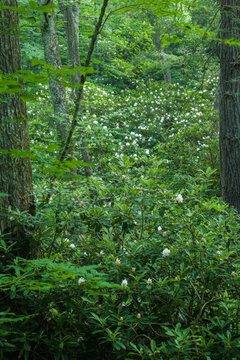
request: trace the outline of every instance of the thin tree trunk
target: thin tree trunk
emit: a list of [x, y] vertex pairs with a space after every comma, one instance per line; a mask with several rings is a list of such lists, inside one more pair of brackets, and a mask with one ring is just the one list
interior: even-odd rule
[[[8, 195], [0, 197], [0, 231], [4, 234], [8, 233], [8, 241], [18, 243], [14, 246], [20, 256], [28, 256], [31, 250], [29, 233], [21, 226], [15, 227], [9, 216], [9, 207], [14, 210], [33, 212], [34, 208], [32, 182], [32, 173], [30, 159], [18, 156], [14, 157], [6, 153], [16, 149], [25, 151], [29, 151], [29, 143], [27, 117], [26, 105], [20, 98], [19, 93], [1, 95], [0, 103], [0, 193]], [[21, 70], [22, 66], [21, 61], [21, 57], [20, 44], [18, 32], [18, 12], [11, 9], [0, 11], [0, 70], [7, 81], [9, 75]], [[13, 0], [5, 0], [3, 5], [11, 7], [17, 7], [17, 1]]]
[[[61, 84], [61, 80], [59, 77], [53, 76], [50, 71], [50, 77], [49, 84], [52, 101], [53, 106], [57, 132], [60, 143], [63, 144], [66, 138], [67, 134], [68, 112], [67, 104], [66, 99], [66, 92], [65, 87]], [[50, 13], [43, 13], [42, 18], [41, 27], [42, 39], [44, 50], [45, 59], [46, 63], [52, 66], [57, 69], [62, 69], [62, 65], [61, 60], [59, 49], [58, 39], [56, 31], [55, 18], [53, 8]], [[38, 6], [51, 5], [53, 4], [53, 0], [38, 0]]]
[[[76, 2], [74, 5], [70, 4], [63, 0], [58, 0], [60, 10], [64, 18], [64, 24], [67, 40], [68, 56], [69, 60], [69, 64], [71, 68], [78, 67], [81, 65], [79, 51], [79, 9], [80, 1]], [[79, 71], [75, 71], [77, 72], [71, 76], [71, 83], [73, 87], [73, 95], [74, 101], [76, 101], [78, 88], [81, 84], [81, 75]], [[81, 131], [82, 143], [82, 158], [84, 162], [90, 164], [91, 162], [88, 150], [88, 143], [83, 131]], [[92, 169], [89, 165], [84, 168], [86, 177], [90, 177], [92, 174]]]
[[220, 48], [220, 104], [219, 108], [220, 122], [220, 135], [219, 139], [220, 149], [221, 181], [222, 196], [225, 201], [236, 208], [240, 213], [240, 47], [236, 45], [229, 45], [224, 42], [225, 39], [231, 39], [240, 40], [240, 5], [239, 0], [220, 0], [221, 10], [221, 26], [220, 30], [222, 41]]
[[[71, 145], [72, 137], [78, 122], [79, 110], [81, 107], [84, 86], [87, 78], [87, 74], [81, 76], [81, 83], [77, 93], [77, 98], [75, 102], [75, 106], [70, 128], [64, 147], [60, 155], [59, 160], [61, 163], [65, 158], [69, 151]], [[108, 5], [109, 0], [103, 0], [101, 9], [99, 17], [95, 27], [94, 33], [93, 33], [88, 52], [84, 65], [85, 67], [89, 67], [94, 49], [97, 39], [100, 30], [103, 23], [103, 19]], [[50, 186], [50, 190], [46, 197], [46, 201], [48, 204], [51, 194], [51, 190], [56, 178], [54, 177], [51, 182]]]
[[[64, 20], [64, 25], [67, 41], [68, 54], [69, 62], [70, 67], [73, 68], [77, 67], [81, 65], [80, 61], [79, 48], [79, 11], [80, 1], [76, 1], [74, 5], [70, 4], [63, 0], [58, 0], [60, 10], [63, 16]], [[81, 79], [81, 75], [79, 71], [76, 71], [76, 73], [70, 77], [71, 83], [73, 90], [74, 99], [76, 99], [77, 93], [77, 87], [80, 83]]]
[[161, 61], [162, 68], [163, 70], [164, 80], [167, 84], [171, 84], [172, 80], [171, 73], [171, 71], [167, 62], [167, 56], [162, 47], [162, 43], [160, 37], [160, 28], [156, 20], [154, 23], [152, 20], [152, 26], [154, 26], [154, 29], [153, 40], [156, 48], [159, 53], [159, 54]]

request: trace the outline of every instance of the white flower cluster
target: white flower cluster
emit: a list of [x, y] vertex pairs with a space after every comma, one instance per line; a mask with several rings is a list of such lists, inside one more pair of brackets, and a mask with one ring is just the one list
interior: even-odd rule
[[176, 202], [179, 203], [183, 203], [183, 198], [181, 194], [180, 195], [179, 193], [175, 199]]
[[78, 281], [78, 284], [81, 285], [85, 283], [85, 279], [82, 277], [80, 277]]
[[148, 285], [152, 285], [152, 279], [150, 278], [148, 278], [147, 283]]
[[164, 257], [168, 257], [170, 254], [170, 250], [167, 248], [166, 248], [162, 251], [162, 254]]
[[124, 279], [121, 284], [122, 287], [127, 287], [128, 285], [128, 281], [125, 279]]
[[118, 267], [121, 263], [121, 261], [118, 257], [115, 262]]

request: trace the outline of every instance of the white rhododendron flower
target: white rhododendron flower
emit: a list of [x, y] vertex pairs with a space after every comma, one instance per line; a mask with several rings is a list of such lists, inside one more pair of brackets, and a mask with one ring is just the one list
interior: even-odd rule
[[79, 286], [80, 285], [84, 283], [85, 281], [86, 280], [82, 277], [80, 277], [78, 281]]
[[75, 248], [75, 245], [74, 244], [70, 244], [70, 248], [73, 249]]
[[162, 227], [160, 226], [158, 226], [158, 231], [161, 231], [162, 229]]
[[176, 202], [181, 203], [183, 202], [183, 198], [181, 194], [178, 194], [176, 198], [175, 199]]
[[152, 279], [150, 278], [148, 278], [147, 283], [148, 285], [152, 285]]
[[118, 257], [115, 262], [118, 267], [121, 263], [121, 261]]
[[170, 254], [170, 250], [167, 248], [165, 248], [162, 253], [162, 254], [164, 257], [168, 257]]
[[123, 287], [127, 287], [128, 285], [128, 281], [125, 279], [124, 279], [121, 284]]

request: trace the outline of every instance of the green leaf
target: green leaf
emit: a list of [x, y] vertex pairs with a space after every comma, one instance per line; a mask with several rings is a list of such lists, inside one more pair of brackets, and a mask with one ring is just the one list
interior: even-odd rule
[[151, 340], [150, 344], [152, 352], [155, 352], [156, 348], [156, 342], [153, 340]]

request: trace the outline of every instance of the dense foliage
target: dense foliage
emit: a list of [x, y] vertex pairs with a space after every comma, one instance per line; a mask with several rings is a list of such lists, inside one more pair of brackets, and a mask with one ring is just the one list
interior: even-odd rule
[[[168, 48], [169, 58], [168, 66], [172, 72], [173, 84], [164, 82], [164, 65], [156, 59], [152, 36], [152, 12], [138, 13], [123, 12], [123, 23], [116, 18], [106, 25], [105, 32], [112, 28], [112, 33], [102, 33], [98, 46], [100, 62], [97, 74], [90, 74], [90, 79], [85, 87], [81, 122], [75, 132], [71, 156], [61, 163], [57, 159], [59, 148], [55, 126], [51, 121], [52, 107], [46, 82], [47, 73], [38, 61], [32, 68], [28, 61], [29, 47], [37, 47], [39, 33], [35, 44], [24, 41], [25, 64], [31, 67], [31, 83], [27, 89], [32, 98], [28, 105], [30, 127], [31, 151], [23, 154], [16, 150], [12, 150], [12, 156], [27, 156], [32, 159], [36, 216], [11, 209], [11, 218], [17, 228], [20, 224], [30, 226], [33, 232], [32, 250], [33, 258], [29, 260], [16, 256], [16, 245], [2, 237], [0, 241], [0, 303], [1, 307], [0, 330], [0, 359], [106, 359], [133, 360], [138, 359], [229, 360], [238, 359], [240, 350], [239, 317], [239, 278], [240, 272], [239, 249], [239, 216], [221, 200], [219, 178], [217, 92], [217, 59], [212, 56], [211, 68], [194, 70], [199, 57], [190, 54], [184, 70], [185, 77], [180, 77], [184, 56], [202, 33], [197, 31], [180, 43], [171, 41]], [[87, 179], [83, 170], [85, 165], [79, 156], [83, 134], [87, 138], [92, 162], [93, 175]], [[205, 27], [201, 23], [203, 7], [183, 12], [192, 16], [192, 26]], [[94, 2], [84, 1], [84, 12], [91, 11]], [[71, 89], [67, 88], [69, 104], [73, 108]], [[115, 46], [102, 58], [111, 40]], [[208, 58], [211, 42], [203, 38], [209, 45], [204, 54]], [[36, 57], [41, 61], [43, 55], [40, 48]], [[66, 69], [60, 75], [68, 78], [69, 73]], [[164, 24], [168, 27], [170, 19], [166, 18]], [[182, 22], [178, 36], [184, 31]], [[61, 36], [61, 17], [58, 24]]]

